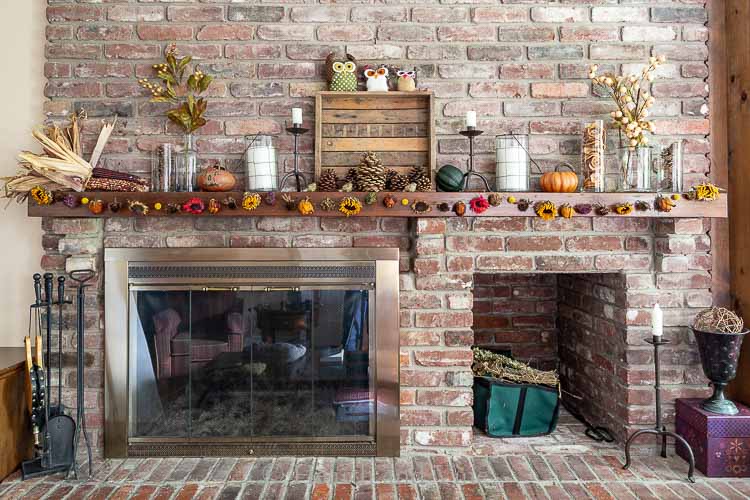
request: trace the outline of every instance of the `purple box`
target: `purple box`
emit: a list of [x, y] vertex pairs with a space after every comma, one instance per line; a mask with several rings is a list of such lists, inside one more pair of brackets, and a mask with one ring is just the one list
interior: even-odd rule
[[[715, 414], [703, 410], [700, 406], [702, 399], [676, 399], [676, 432], [689, 443], [694, 453], [696, 468], [709, 477], [750, 477], [750, 408], [736, 402], [739, 413], [733, 416]], [[676, 453], [687, 461], [687, 450], [677, 442]]]

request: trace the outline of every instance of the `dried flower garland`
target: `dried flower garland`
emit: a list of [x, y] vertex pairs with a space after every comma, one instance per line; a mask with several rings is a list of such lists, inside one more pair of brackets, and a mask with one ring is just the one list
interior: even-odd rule
[[131, 212], [136, 215], [142, 215], [144, 216], [149, 214], [150, 208], [145, 204], [139, 201], [129, 200], [128, 203], [128, 207]]
[[263, 197], [263, 201], [266, 205], [273, 206], [276, 204], [276, 196], [275, 192], [267, 192]]
[[336, 206], [334, 201], [329, 197], [325, 197], [320, 203], [320, 208], [324, 211], [330, 211], [334, 210]]
[[207, 208], [208, 213], [212, 215], [215, 215], [219, 213], [221, 209], [221, 204], [217, 199], [211, 198], [208, 203]]
[[431, 212], [431, 206], [427, 202], [420, 200], [416, 200], [411, 206], [414, 213], [419, 214], [423, 214]]
[[109, 210], [113, 213], [118, 213], [121, 209], [123, 204], [116, 199], [111, 202], [110, 202], [108, 206]]
[[575, 212], [574, 208], [569, 204], [565, 203], [559, 207], [559, 214], [564, 218], [568, 219], [573, 217]]
[[593, 205], [589, 204], [576, 204], [573, 208], [578, 214], [582, 215], [586, 215], [590, 214], [593, 210]]
[[629, 215], [633, 212], [634, 206], [630, 202], [626, 202], [624, 203], [616, 204], [614, 207], [614, 211], [619, 215]]
[[298, 203], [296, 198], [291, 195], [287, 193], [286, 193], [282, 195], [282, 199], [284, 202], [285, 206], [288, 211], [293, 211], [297, 210], [297, 205]]
[[637, 200], [634, 206], [637, 211], [648, 211], [652, 208], [650, 203], [642, 200]]
[[470, 206], [471, 210], [475, 213], [480, 214], [486, 211], [490, 206], [490, 204], [488, 200], [484, 198], [484, 196], [480, 195], [470, 200]]
[[406, 206], [407, 206], [411, 203], [410, 202], [408, 198], [402, 198], [401, 201], [401, 205]]
[[343, 213], [347, 217], [359, 214], [362, 209], [362, 203], [355, 197], [345, 197], [340, 201], [339, 206], [339, 212]]
[[304, 216], [313, 214], [315, 210], [314, 206], [309, 197], [305, 197], [304, 199], [300, 200], [298, 204], [297, 203], [297, 208], [300, 214]]
[[526, 199], [521, 199], [517, 201], [516, 205], [519, 211], [524, 212], [528, 210], [531, 205], [531, 204], [530, 200]]
[[700, 201], [713, 201], [719, 198], [720, 194], [719, 188], [713, 184], [709, 183], [704, 183], [693, 187], [689, 193], [686, 193], [686, 198], [695, 200]]
[[92, 200], [88, 205], [89, 212], [95, 215], [99, 215], [99, 214], [103, 213], [105, 206], [103, 201], [101, 200]]
[[675, 202], [669, 198], [664, 196], [660, 196], [656, 198], [655, 206], [658, 211], [665, 212], [671, 212], [672, 208], [676, 206]]
[[180, 212], [182, 208], [180, 204], [176, 203], [168, 203], [167, 206], [167, 213], [172, 214], [176, 214]]
[[502, 201], [502, 196], [497, 193], [490, 193], [488, 196], [488, 201], [491, 206], [496, 207], [500, 205]]
[[395, 206], [396, 202], [395, 198], [392, 195], [388, 194], [383, 198], [382, 202], [384, 207], [387, 208], [392, 208]]
[[163, 207], [162, 203], [158, 202], [155, 202], [153, 206], [154, 210], [159, 211], [163, 208]]
[[202, 199], [194, 197], [185, 202], [182, 206], [182, 211], [192, 214], [197, 215], [202, 214], [206, 210], [206, 206]]
[[545, 220], [552, 220], [556, 217], [557, 211], [555, 204], [548, 200], [546, 201], [540, 202], [535, 205], [534, 209], [537, 216]]
[[594, 207], [595, 213], [600, 216], [605, 216], [609, 214], [610, 213], [610, 209], [608, 206], [600, 204], [595, 204]]
[[466, 212], [466, 204], [462, 201], [458, 201], [453, 205], [452, 209], [454, 213], [458, 216], [464, 216]]
[[63, 197], [62, 203], [67, 207], [71, 209], [76, 208], [81, 205], [80, 204], [80, 198], [77, 196], [72, 194], [68, 194]]
[[364, 201], [366, 205], [372, 205], [377, 202], [377, 193], [375, 192], [369, 192], [366, 196]]
[[437, 206], [438, 211], [443, 212], [449, 212], [451, 209], [451, 207], [449, 203], [443, 202], [441, 204], [440, 202]]
[[32, 199], [39, 205], [43, 206], [52, 204], [53, 200], [52, 193], [47, 189], [41, 186], [34, 186], [29, 192]]
[[256, 193], [245, 193], [242, 200], [241, 205], [242, 208], [247, 211], [252, 211], [256, 209], [260, 206], [261, 202], [261, 196]]
[[516, 197], [514, 196], [509, 196], [507, 199], [508, 203], [515, 204], [517, 201]]

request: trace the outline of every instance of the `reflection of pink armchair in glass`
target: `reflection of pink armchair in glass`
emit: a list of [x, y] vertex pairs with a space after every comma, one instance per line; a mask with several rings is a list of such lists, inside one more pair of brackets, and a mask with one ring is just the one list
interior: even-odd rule
[[226, 314], [226, 332], [222, 337], [208, 338], [195, 337], [190, 340], [189, 331], [181, 331], [179, 327], [182, 321], [177, 311], [170, 308], [153, 315], [155, 334], [155, 346], [157, 366], [157, 377], [162, 378], [187, 375], [191, 366], [199, 367], [211, 361], [220, 354], [226, 352], [242, 352], [244, 345], [244, 335], [247, 328], [242, 313], [234, 312]]

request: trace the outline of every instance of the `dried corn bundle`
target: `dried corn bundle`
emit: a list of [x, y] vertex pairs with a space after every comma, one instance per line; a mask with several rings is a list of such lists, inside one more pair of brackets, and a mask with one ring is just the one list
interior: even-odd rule
[[[14, 176], [1, 178], [4, 183], [2, 196], [23, 201], [27, 198], [30, 189], [36, 186], [43, 186], [51, 190], [71, 189], [77, 191], [83, 191], [92, 174], [92, 164], [82, 157], [81, 134], [82, 122], [85, 118], [84, 113], [71, 115], [69, 125], [62, 129], [56, 125], [46, 128], [39, 127], [33, 130], [32, 135], [40, 144], [44, 152], [40, 154], [24, 151], [18, 155], [20, 171]], [[115, 120], [111, 123], [105, 123], [101, 130], [95, 153], [98, 157], [105, 145], [114, 127]]]
[[127, 180], [106, 178], [93, 177], [89, 179], [86, 185], [86, 190], [91, 191], [129, 192], [145, 192], [149, 191], [149, 186], [140, 183]]

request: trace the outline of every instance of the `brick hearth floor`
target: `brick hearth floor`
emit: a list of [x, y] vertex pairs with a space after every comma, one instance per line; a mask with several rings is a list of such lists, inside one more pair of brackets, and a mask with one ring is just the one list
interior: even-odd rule
[[17, 499], [180, 499], [313, 499], [317, 500], [370, 499], [555, 499], [561, 498], [634, 499], [750, 498], [750, 479], [710, 479], [696, 472], [697, 483], [691, 484], [686, 481], [687, 463], [674, 455], [672, 446], [669, 459], [643, 455], [636, 456], [630, 471], [622, 471], [623, 452], [619, 445], [594, 443], [583, 435], [583, 426], [565, 416], [554, 434], [546, 437], [506, 440], [477, 435], [471, 455], [412, 454], [395, 459], [309, 458], [187, 458], [111, 460], [95, 464], [95, 478], [67, 482], [58, 476], [21, 482], [17, 472], [0, 484], [0, 498]]

